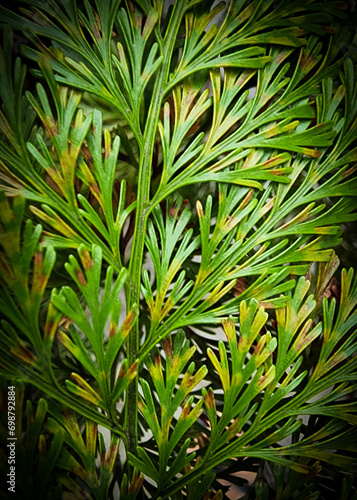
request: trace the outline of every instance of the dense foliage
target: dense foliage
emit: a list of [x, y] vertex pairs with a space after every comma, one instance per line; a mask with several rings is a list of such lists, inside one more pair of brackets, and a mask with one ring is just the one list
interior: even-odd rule
[[[211, 500], [226, 498], [232, 485], [245, 485], [241, 472], [250, 472], [254, 480], [245, 497], [259, 500], [357, 498], [352, 475], [356, 465], [357, 285], [353, 270], [340, 270], [336, 248], [343, 239], [341, 225], [356, 220], [357, 94], [355, 55], [348, 3], [298, 0], [235, 0], [231, 2], [140, 0], [134, 2], [115, 0], [28, 0], [0, 8], [3, 38], [0, 56], [0, 176], [1, 310], [0, 365], [5, 406], [8, 383], [16, 387], [16, 494], [23, 499], [72, 499], [145, 498]], [[2, 485], [8, 472], [6, 411], [2, 411]]]

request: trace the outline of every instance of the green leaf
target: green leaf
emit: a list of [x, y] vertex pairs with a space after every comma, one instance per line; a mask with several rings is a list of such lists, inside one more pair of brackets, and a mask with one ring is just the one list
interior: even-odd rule
[[[157, 350], [153, 361], [150, 357], [145, 360], [160, 404], [161, 412], [157, 412], [152, 391], [149, 384], [142, 379], [143, 398], [141, 398], [139, 407], [150, 429], [157, 444], [161, 458], [158, 466], [158, 473], [153, 474], [154, 467], [151, 460], [142, 450], [140, 459], [144, 466], [147, 473], [156, 481], [159, 488], [163, 487], [180, 471], [188, 464], [194, 455], [186, 453], [190, 442], [189, 438], [185, 440], [184, 451], [177, 452], [168, 473], [167, 469], [170, 457], [180, 441], [196, 421], [202, 411], [203, 400], [200, 400], [193, 408], [194, 396], [187, 397], [195, 387], [207, 374], [207, 370], [204, 365], [194, 374], [195, 366], [192, 362], [184, 374], [184, 370], [188, 362], [195, 352], [195, 346], [189, 347], [189, 341], [185, 340], [184, 332], [178, 331], [173, 339], [169, 336], [164, 340], [165, 360], [165, 366], [162, 365], [160, 354]], [[181, 407], [181, 412], [178, 418], [174, 415]], [[180, 375], [184, 375], [177, 388]], [[138, 461], [134, 459], [133, 463], [139, 465]], [[174, 430], [170, 431], [172, 425]]]

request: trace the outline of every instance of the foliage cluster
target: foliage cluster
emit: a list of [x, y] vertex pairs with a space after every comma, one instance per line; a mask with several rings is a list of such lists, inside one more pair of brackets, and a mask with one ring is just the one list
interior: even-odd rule
[[[342, 242], [341, 225], [356, 220], [357, 100], [355, 53], [344, 2], [293, 0], [235, 0], [231, 2], [140, 0], [134, 2], [115, 0], [28, 0], [0, 10], [4, 39], [0, 53], [0, 180], [1, 372], [5, 403], [8, 380], [16, 386], [17, 488], [19, 498], [83, 499], [134, 498], [216, 500], [228, 497], [230, 485], [243, 485], [242, 470], [256, 477], [245, 497], [259, 500], [357, 498], [352, 473], [356, 464], [357, 284], [353, 270], [341, 270], [334, 248]], [[6, 412], [2, 410], [2, 480], [6, 484]]]

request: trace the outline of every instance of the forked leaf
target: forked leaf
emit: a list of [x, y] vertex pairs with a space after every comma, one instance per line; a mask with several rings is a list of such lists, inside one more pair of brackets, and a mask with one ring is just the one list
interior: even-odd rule
[[[191, 363], [184, 374], [184, 370], [188, 362], [195, 352], [195, 346], [189, 347], [189, 341], [186, 340], [183, 332], [179, 331], [172, 339], [170, 335], [164, 340], [165, 362], [163, 367], [159, 351], [155, 353], [154, 361], [147, 357], [146, 363], [156, 392], [155, 396], [146, 380], [142, 380], [143, 396], [140, 400], [139, 408], [152, 432], [158, 447], [161, 458], [159, 464], [155, 465], [143, 449], [140, 453], [140, 460], [132, 455], [130, 457], [132, 463], [143, 468], [157, 484], [159, 490], [171, 482], [175, 475], [185, 467], [193, 457], [193, 454], [186, 454], [191, 440], [186, 439], [183, 450], [175, 454], [171, 466], [169, 464], [170, 457], [176, 448], [179, 442], [196, 421], [202, 411], [203, 399], [193, 406], [194, 396], [188, 397], [191, 392], [204, 377], [207, 373], [207, 369], [204, 365], [194, 374], [195, 364]], [[160, 413], [156, 408], [154, 397], [158, 398], [161, 409]], [[177, 419], [176, 413], [181, 410], [180, 415]], [[178, 382], [183, 373], [183, 378]]]

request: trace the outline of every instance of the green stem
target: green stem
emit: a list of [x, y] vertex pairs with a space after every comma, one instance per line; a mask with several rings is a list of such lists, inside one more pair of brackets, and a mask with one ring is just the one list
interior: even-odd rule
[[[134, 235], [129, 268], [130, 284], [130, 293], [128, 303], [128, 310], [135, 304], [139, 304], [140, 299], [141, 273], [144, 251], [144, 244], [150, 205], [150, 187], [152, 168], [152, 158], [164, 89], [168, 78], [171, 58], [177, 34], [186, 5], [185, 1], [175, 3], [174, 7], [163, 45], [163, 61], [158, 73], [148, 114], [148, 119], [145, 129], [143, 141], [143, 148], [140, 160], [138, 178], [137, 204]], [[127, 393], [126, 410], [125, 418], [130, 452], [136, 455], [137, 443], [138, 393], [138, 375]], [[130, 366], [137, 360], [139, 348], [139, 326], [138, 322], [129, 335], [128, 344], [128, 360]]]

